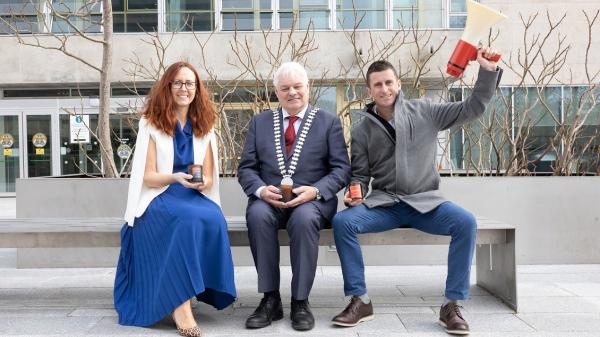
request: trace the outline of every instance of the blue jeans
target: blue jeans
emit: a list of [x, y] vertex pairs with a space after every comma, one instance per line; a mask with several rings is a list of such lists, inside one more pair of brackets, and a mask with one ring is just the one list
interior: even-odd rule
[[359, 296], [367, 293], [364, 271], [364, 264], [360, 245], [357, 234], [388, 231], [395, 228], [410, 227], [432, 234], [451, 236], [448, 258], [448, 268], [445, 295], [449, 300], [463, 300], [468, 298], [470, 285], [470, 268], [476, 241], [477, 227], [476, 221], [473, 215], [457, 205], [450, 202], [445, 202], [429, 212], [422, 214], [404, 202], [400, 202], [392, 206], [368, 208], [362, 204], [337, 213], [332, 222], [336, 247], [341, 263], [344, 282], [344, 291], [346, 296], [354, 295]]

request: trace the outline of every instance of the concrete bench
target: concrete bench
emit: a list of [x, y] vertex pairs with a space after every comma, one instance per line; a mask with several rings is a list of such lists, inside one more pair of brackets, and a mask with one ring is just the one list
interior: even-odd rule
[[[120, 243], [119, 233], [124, 221], [118, 218], [103, 218], [101, 219], [0, 219], [0, 248], [53, 248], [76, 247], [119, 247]], [[478, 228], [476, 251], [476, 281], [478, 285], [503, 301], [516, 312], [517, 308], [516, 260], [515, 243], [515, 227], [502, 223], [483, 218], [477, 218]], [[361, 245], [447, 245], [450, 237], [427, 234], [410, 228], [402, 228], [386, 232], [360, 235]], [[231, 246], [249, 246], [245, 217], [227, 216]], [[320, 244], [324, 246], [334, 246], [332, 229], [321, 230]], [[289, 239], [285, 230], [279, 230], [280, 245], [289, 245]]]

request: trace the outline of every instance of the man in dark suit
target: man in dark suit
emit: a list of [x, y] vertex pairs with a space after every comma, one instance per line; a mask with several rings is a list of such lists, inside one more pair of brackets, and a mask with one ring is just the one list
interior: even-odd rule
[[[239, 182], [249, 198], [246, 214], [250, 245], [258, 275], [258, 291], [265, 294], [257, 309], [246, 321], [246, 328], [262, 328], [283, 317], [283, 312], [279, 290], [280, 282], [278, 228], [286, 228], [290, 239], [290, 256], [293, 276], [292, 280], [291, 319], [293, 328], [297, 330], [311, 330], [314, 326], [314, 319], [308, 303], [308, 298], [315, 276], [318, 254], [319, 230], [328, 225], [337, 208], [337, 192], [347, 185], [350, 175], [350, 168], [347, 150], [340, 121], [334, 114], [309, 106], [309, 86], [307, 73], [300, 64], [293, 62], [281, 64], [274, 76], [274, 85], [281, 108], [274, 110], [268, 110], [254, 116], [251, 121], [238, 171]], [[284, 199], [280, 189], [281, 185], [293, 185], [293, 198], [289, 201]]]

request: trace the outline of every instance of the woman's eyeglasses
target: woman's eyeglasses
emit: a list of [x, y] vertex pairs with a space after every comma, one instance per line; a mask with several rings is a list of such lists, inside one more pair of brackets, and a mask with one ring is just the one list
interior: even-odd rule
[[184, 82], [177, 80], [172, 82], [171, 83], [172, 87], [176, 89], [181, 89], [185, 84], [185, 88], [188, 90], [191, 90], [196, 89], [196, 82]]

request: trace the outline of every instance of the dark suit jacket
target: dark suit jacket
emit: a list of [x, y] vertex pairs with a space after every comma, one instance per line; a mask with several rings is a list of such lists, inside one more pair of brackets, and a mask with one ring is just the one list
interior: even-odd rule
[[[331, 220], [336, 211], [337, 205], [336, 193], [348, 184], [350, 177], [350, 168], [347, 150], [340, 121], [336, 115], [320, 109], [316, 114], [299, 157], [297, 167], [293, 176], [294, 186], [314, 186], [318, 188], [322, 196], [320, 201], [313, 201], [327, 220]], [[282, 178], [278, 165], [275, 151], [272, 110], [267, 110], [256, 115], [252, 118], [247, 134], [244, 148], [238, 171], [238, 179], [243, 189], [250, 199], [249, 204], [256, 198], [254, 194], [259, 187], [268, 185], [279, 186]], [[285, 152], [283, 123], [281, 109], [279, 109], [279, 117], [282, 130], [281, 139], [281, 148]], [[291, 161], [291, 155], [299, 137], [297, 137], [290, 155], [286, 157], [286, 169]], [[313, 107], [309, 106], [300, 126], [300, 131], [306, 121], [306, 116]]]

